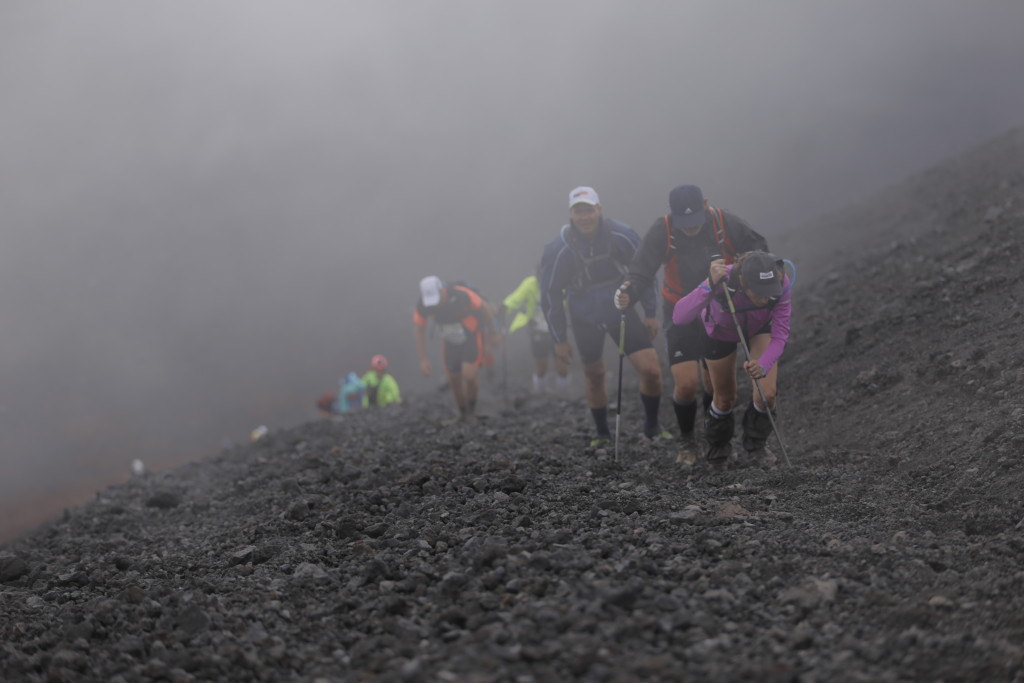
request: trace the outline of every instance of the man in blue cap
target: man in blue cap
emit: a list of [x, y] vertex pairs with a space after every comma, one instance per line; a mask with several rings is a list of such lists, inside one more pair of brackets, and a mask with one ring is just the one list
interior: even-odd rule
[[[682, 439], [678, 460], [690, 465], [695, 461], [699, 451], [694, 432], [698, 378], [698, 363], [702, 360], [706, 343], [706, 333], [700, 319], [684, 325], [673, 325], [671, 313], [676, 302], [707, 278], [711, 261], [720, 258], [730, 265], [737, 255], [754, 250], [768, 251], [767, 241], [746, 222], [734, 214], [711, 206], [697, 185], [679, 185], [670, 191], [670, 214], [658, 218], [649, 229], [630, 264], [624, 283], [615, 296], [615, 305], [623, 310], [649, 291], [661, 266], [665, 266], [662, 290], [666, 344], [674, 382], [673, 403]], [[706, 419], [733, 420], [731, 413], [722, 416], [711, 411], [712, 399], [708, 377], [705, 372], [703, 401]]]

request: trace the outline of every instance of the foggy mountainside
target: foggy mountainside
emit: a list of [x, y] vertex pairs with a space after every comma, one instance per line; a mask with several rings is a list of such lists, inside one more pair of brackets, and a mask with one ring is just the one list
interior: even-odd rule
[[[711, 202], [749, 221], [774, 247], [791, 229], [1001, 133], [1024, 120], [1023, 2], [1019, 0], [732, 0], [405, 1], [271, 0], [4, 0], [0, 5], [0, 322], [0, 541], [12, 538], [127, 477], [134, 458], [158, 472], [241, 441], [261, 423], [278, 430], [315, 417], [314, 400], [350, 371], [364, 371], [372, 354], [385, 354], [404, 391], [427, 392], [443, 380], [420, 376], [409, 323], [420, 277], [469, 280], [493, 301], [514, 290], [567, 219], [566, 194], [580, 184], [597, 188], [606, 214], [642, 232], [668, 210], [668, 192], [679, 183], [699, 184]], [[511, 344], [509, 367], [529, 365], [526, 344]]]
[[623, 407], [624, 446], [619, 461], [586, 446], [592, 427], [582, 400], [534, 396], [517, 382], [505, 403], [493, 382], [484, 386], [486, 419], [475, 425], [439, 428], [452, 409], [447, 393], [414, 392], [405, 405], [277, 430], [255, 443], [103, 490], [90, 503], [0, 549], [0, 679], [15, 681], [154, 680], [611, 681], [659, 680], [840, 681], [1024, 681], [1024, 426], [1022, 330], [1024, 207], [1024, 129], [1016, 129], [845, 208], [809, 221], [772, 247], [797, 263], [792, 338], [780, 365], [779, 423], [793, 466], [748, 466], [721, 471], [677, 465], [672, 446], [653, 446], [635, 437], [641, 414], [631, 374]]

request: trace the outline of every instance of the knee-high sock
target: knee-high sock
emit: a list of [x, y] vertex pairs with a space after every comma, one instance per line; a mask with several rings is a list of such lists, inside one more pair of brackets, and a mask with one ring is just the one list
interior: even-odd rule
[[679, 403], [673, 399], [673, 406], [679, 427], [682, 435], [693, 434], [697, 408], [697, 401], [695, 400], [685, 403]]
[[642, 393], [640, 394], [645, 413], [644, 424], [644, 434], [649, 437], [653, 437], [658, 433], [659, 417], [660, 395], [650, 396]]

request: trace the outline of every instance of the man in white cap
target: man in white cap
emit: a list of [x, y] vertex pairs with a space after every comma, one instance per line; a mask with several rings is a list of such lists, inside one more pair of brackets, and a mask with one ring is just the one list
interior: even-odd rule
[[660, 430], [658, 419], [661, 389], [660, 363], [650, 341], [658, 331], [654, 291], [650, 289], [641, 302], [646, 317], [642, 321], [634, 309], [623, 313], [615, 308], [612, 297], [623, 278], [640, 242], [639, 236], [627, 225], [603, 216], [599, 198], [594, 188], [584, 186], [573, 189], [569, 196], [570, 221], [545, 248], [541, 264], [540, 289], [541, 307], [555, 343], [555, 354], [567, 364], [573, 353], [567, 337], [571, 325], [586, 377], [586, 397], [597, 431], [594, 446], [611, 438], [607, 416], [608, 396], [605, 382], [606, 370], [602, 355], [605, 336], [610, 336], [618, 345], [621, 321], [625, 315], [624, 351], [640, 376], [640, 392], [645, 414], [644, 433], [649, 439], [671, 437]]
[[426, 376], [432, 375], [432, 365], [427, 356], [425, 331], [428, 319], [433, 317], [443, 339], [442, 353], [449, 382], [459, 415], [447, 423], [476, 423], [475, 409], [479, 389], [478, 370], [486, 355], [484, 330], [494, 333], [494, 321], [490, 308], [479, 295], [470, 288], [462, 285], [448, 285], [436, 276], [427, 276], [420, 281], [420, 295], [413, 317], [416, 344], [421, 372]]

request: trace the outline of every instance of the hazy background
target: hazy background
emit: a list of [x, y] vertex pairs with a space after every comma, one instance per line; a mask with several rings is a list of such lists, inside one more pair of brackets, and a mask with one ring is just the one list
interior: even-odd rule
[[712, 201], [742, 215], [769, 237], [1024, 121], [1024, 4], [1018, 0], [699, 1], [575, 2], [224, 0], [7, 0], [0, 5], [0, 500], [0, 520], [26, 519], [26, 501], [39, 515], [126, 473], [133, 457], [158, 466], [218, 450], [225, 440], [243, 440], [255, 425], [286, 426], [314, 417], [313, 401], [346, 370], [365, 370], [372, 353], [384, 352], [405, 391], [433, 389], [440, 380], [419, 378], [409, 318], [422, 275], [468, 279], [498, 300], [529, 273], [567, 215], [567, 192], [580, 183], [597, 187], [607, 214], [644, 231], [666, 208], [670, 187], [685, 181], [700, 184]]

